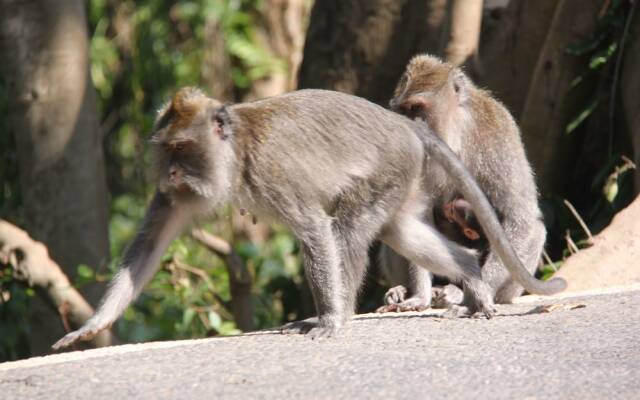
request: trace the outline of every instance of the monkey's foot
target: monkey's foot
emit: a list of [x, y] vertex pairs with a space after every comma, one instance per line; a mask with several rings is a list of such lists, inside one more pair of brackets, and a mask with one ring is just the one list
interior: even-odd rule
[[331, 323], [330, 324], [319, 322], [317, 317], [313, 317], [305, 320], [292, 322], [284, 325], [280, 330], [282, 334], [304, 334], [311, 338], [312, 340], [317, 339], [332, 337], [338, 332], [340, 325], [338, 325]]
[[104, 330], [109, 328], [112, 324], [111, 322], [107, 323], [100, 323], [88, 321], [84, 326], [77, 330], [69, 333], [52, 345], [52, 349], [57, 350], [67, 347], [79, 341], [86, 341], [90, 340], [99, 333]]
[[339, 327], [335, 326], [316, 326], [310, 330], [307, 334], [312, 340], [329, 338], [334, 336], [338, 333]]
[[284, 325], [279, 329], [282, 334], [306, 334], [310, 332], [314, 328], [318, 326], [318, 321], [317, 317], [312, 317], [314, 318], [309, 318], [304, 320], [291, 322]]
[[451, 305], [444, 316], [449, 318], [464, 317], [485, 317], [489, 319], [496, 315], [496, 311], [490, 289], [486, 283], [479, 279], [471, 279], [463, 282], [464, 291], [463, 296], [464, 299], [461, 305]]
[[496, 309], [492, 307], [489, 307], [482, 310], [478, 310], [472, 307], [461, 305], [454, 305], [456, 304], [450, 306], [446, 312], [441, 316], [444, 318], [449, 318], [449, 319], [466, 317], [467, 318], [478, 318], [485, 317], [489, 319], [496, 315]]
[[406, 298], [408, 291], [403, 285], [399, 285], [389, 289], [384, 296], [384, 303], [387, 305], [397, 305], [404, 302]]
[[400, 312], [406, 312], [415, 311], [419, 312], [427, 309], [431, 306], [426, 300], [418, 297], [412, 297], [398, 304], [389, 304], [379, 307], [376, 311], [377, 313]]
[[462, 290], [455, 285], [449, 284], [442, 288], [433, 288], [432, 292], [433, 296], [432, 306], [435, 308], [447, 309], [454, 305], [462, 304], [464, 298], [464, 294]]

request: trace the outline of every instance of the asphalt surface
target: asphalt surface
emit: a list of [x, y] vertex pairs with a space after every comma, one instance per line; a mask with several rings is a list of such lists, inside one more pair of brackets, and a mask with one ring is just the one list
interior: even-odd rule
[[[132, 345], [56, 355], [0, 365], [0, 399], [121, 399], [125, 398], [174, 399], [218, 399], [277, 398], [344, 399], [348, 398], [423, 399], [427, 398], [474, 399], [640, 399], [640, 290], [624, 292], [555, 299], [499, 307], [500, 315], [492, 320], [480, 319], [444, 320], [431, 312], [406, 314], [364, 315], [353, 320], [337, 338], [313, 341], [303, 336], [264, 332], [234, 337]], [[540, 311], [540, 305], [558, 305], [546, 313]]]

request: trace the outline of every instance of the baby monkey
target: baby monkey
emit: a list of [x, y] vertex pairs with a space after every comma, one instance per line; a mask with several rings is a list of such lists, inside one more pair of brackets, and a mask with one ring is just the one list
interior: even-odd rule
[[[460, 69], [433, 56], [421, 55], [411, 60], [396, 89], [390, 105], [393, 110], [420, 121], [429, 126], [443, 139], [460, 158], [482, 188], [499, 217], [505, 233], [528, 271], [535, 273], [545, 241], [546, 232], [538, 205], [537, 192], [533, 174], [522, 144], [519, 128], [505, 107], [488, 92], [476, 87]], [[473, 225], [475, 207], [450, 184], [446, 175], [440, 174], [441, 179], [428, 179], [425, 202], [427, 220], [432, 222], [439, 214], [445, 214], [438, 226], [449, 238], [471, 248], [482, 250], [485, 244], [483, 232]], [[398, 264], [409, 265], [406, 261], [384, 248], [382, 257], [392, 284], [408, 286], [409, 291], [402, 287], [392, 288], [385, 298], [386, 304], [405, 304], [400, 309], [429, 306], [431, 299], [431, 276], [423, 270], [410, 265], [410, 274], [398, 275]], [[496, 247], [491, 247], [482, 266], [483, 281], [490, 287], [492, 297], [498, 303], [508, 303], [523, 292], [523, 287], [514, 281], [500, 259]]]
[[158, 190], [149, 207], [140, 230], [123, 258], [122, 264], [96, 314], [80, 329], [68, 334], [53, 346], [59, 348], [92, 336], [111, 325], [134, 299], [156, 271], [161, 257], [172, 239], [194, 218], [210, 213], [225, 203], [232, 202], [264, 220], [277, 220], [285, 224], [299, 240], [306, 274], [311, 287], [318, 316], [317, 324], [302, 323], [288, 327], [297, 332], [308, 332], [313, 338], [334, 335], [354, 312], [358, 290], [366, 270], [369, 245], [377, 238], [416, 264], [463, 284], [470, 311], [490, 316], [495, 312], [491, 297], [482, 279], [475, 253], [448, 240], [433, 227], [423, 222], [424, 181], [430, 179], [430, 172], [423, 170], [426, 153], [450, 174], [456, 188], [471, 205], [492, 245], [498, 246], [506, 264], [521, 283], [533, 292], [554, 293], [564, 288], [564, 281], [540, 282], [529, 275], [513, 252], [490, 205], [477, 185], [449, 148], [424, 125], [354, 96], [322, 90], [303, 90], [250, 103], [224, 106], [195, 89], [188, 88], [179, 91], [161, 112], [151, 141], [156, 153]]
[[481, 239], [484, 235], [481, 236], [481, 229], [470, 205], [467, 201], [461, 198], [456, 198], [447, 203], [442, 206], [441, 211], [442, 216], [436, 219], [436, 225], [441, 232], [451, 239], [459, 243], [472, 243]]

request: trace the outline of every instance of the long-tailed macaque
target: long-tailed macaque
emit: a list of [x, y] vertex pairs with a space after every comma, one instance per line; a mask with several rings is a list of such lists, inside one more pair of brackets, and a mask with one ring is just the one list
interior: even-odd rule
[[[423, 221], [425, 180], [431, 180], [424, 154], [436, 162], [472, 207], [492, 245], [496, 246], [518, 281], [534, 292], [551, 293], [564, 289], [564, 281], [541, 282], [531, 277], [518, 260], [484, 194], [449, 148], [424, 125], [354, 96], [322, 90], [303, 90], [250, 103], [224, 106], [193, 88], [179, 91], [160, 114], [152, 140], [158, 156], [158, 190], [145, 217], [142, 227], [126, 253], [121, 267], [95, 316], [77, 331], [68, 334], [53, 346], [59, 348], [92, 336], [111, 325], [138, 294], [156, 270], [160, 257], [172, 239], [190, 219], [213, 211], [226, 202], [233, 202], [263, 219], [276, 219], [289, 227], [301, 244], [305, 269], [318, 313], [318, 323], [309, 330], [312, 337], [329, 336], [337, 332], [353, 313], [358, 290], [366, 270], [368, 245], [377, 238], [416, 264], [463, 284], [470, 312], [492, 316], [495, 311], [474, 253], [448, 240]], [[309, 326], [301, 323], [298, 331], [306, 331]], [[434, 169], [433, 179], [441, 179]]]
[[[463, 162], [485, 193], [500, 219], [504, 231], [526, 269], [531, 273], [535, 272], [543, 249], [546, 233], [538, 203], [534, 177], [521, 140], [519, 128], [505, 107], [487, 92], [476, 87], [460, 69], [433, 56], [421, 55], [411, 60], [396, 89], [390, 105], [393, 110], [429, 125], [450, 147]], [[480, 251], [486, 243], [484, 234], [473, 225], [475, 207], [468, 200], [451, 181], [432, 179], [432, 172], [427, 170], [426, 188], [427, 198], [425, 202], [427, 220], [433, 222], [434, 215], [448, 212], [453, 219], [448, 222], [448, 238]], [[402, 267], [410, 263], [387, 249], [382, 254], [384, 269], [394, 285], [407, 286], [392, 288], [385, 297], [386, 304], [402, 304], [390, 309], [422, 309], [431, 303], [431, 275], [426, 271], [411, 265], [407, 274]], [[482, 279], [489, 287], [496, 303], [508, 303], [523, 292], [523, 287], [510, 276], [502, 261], [497, 248], [492, 246], [482, 264]], [[463, 237], [453, 235], [456, 229], [466, 229]]]

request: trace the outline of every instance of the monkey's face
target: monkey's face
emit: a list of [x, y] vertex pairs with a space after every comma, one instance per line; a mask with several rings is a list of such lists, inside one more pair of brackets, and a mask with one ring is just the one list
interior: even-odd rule
[[394, 96], [390, 102], [390, 106], [393, 111], [406, 115], [411, 118], [423, 120], [439, 133], [445, 129], [449, 121], [455, 114], [463, 99], [464, 81], [464, 76], [461, 71], [450, 64], [443, 62], [435, 57], [425, 55], [416, 57], [410, 62], [395, 91]]
[[219, 183], [216, 168], [223, 147], [228, 147], [219, 114], [224, 108], [216, 101], [208, 98], [200, 92], [194, 89], [187, 88], [179, 91], [174, 97], [171, 103], [161, 111], [151, 143], [154, 145], [158, 186], [160, 191], [169, 194], [175, 199], [184, 200], [196, 197], [212, 198], [217, 195]]

